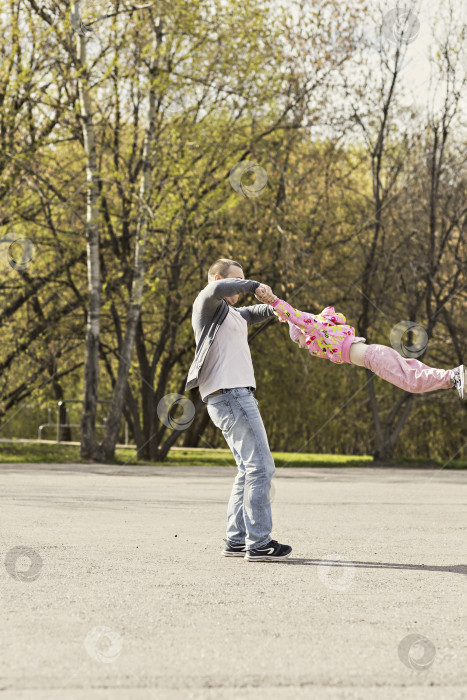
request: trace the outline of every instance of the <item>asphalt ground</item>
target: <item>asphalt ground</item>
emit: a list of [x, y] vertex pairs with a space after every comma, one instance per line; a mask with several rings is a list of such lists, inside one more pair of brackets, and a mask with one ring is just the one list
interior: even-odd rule
[[282, 562], [255, 563], [220, 556], [225, 530], [226, 506], [235, 471], [228, 467], [134, 467], [10, 464], [0, 466], [2, 569], [2, 651], [0, 657], [0, 694], [1, 698], [85, 700], [163, 698], [237, 699], [279, 698], [457, 700], [467, 697], [467, 556], [467, 471], [380, 468], [277, 469], [272, 493], [273, 537], [294, 547], [291, 558]]

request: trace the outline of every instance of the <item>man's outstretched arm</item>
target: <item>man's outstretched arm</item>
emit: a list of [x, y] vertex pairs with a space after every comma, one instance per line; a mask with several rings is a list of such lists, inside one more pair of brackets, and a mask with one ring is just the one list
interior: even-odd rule
[[242, 307], [235, 308], [242, 316], [247, 322], [250, 325], [259, 323], [275, 315], [274, 310], [267, 304], [257, 304], [252, 306]]
[[254, 293], [260, 285], [260, 282], [238, 278], [225, 278], [209, 283], [199, 294], [196, 299], [194, 305], [194, 310], [199, 313], [203, 314], [213, 314], [224, 298], [233, 296], [242, 293]]
[[264, 284], [261, 284], [255, 291], [255, 295], [257, 299], [265, 303], [246, 307], [241, 307], [237, 309], [249, 325], [259, 323], [276, 314], [269, 304], [277, 299], [276, 295], [274, 294], [269, 286]]

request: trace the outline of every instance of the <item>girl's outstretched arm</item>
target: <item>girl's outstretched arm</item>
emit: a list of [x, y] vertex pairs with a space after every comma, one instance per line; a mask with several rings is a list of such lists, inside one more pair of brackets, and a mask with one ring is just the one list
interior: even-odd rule
[[[302, 347], [307, 347], [311, 355], [329, 359], [336, 363], [350, 362], [348, 355], [348, 350], [355, 337], [355, 329], [347, 325], [345, 317], [331, 306], [327, 307], [318, 315], [301, 311], [293, 307], [285, 301], [280, 299], [276, 299], [269, 304], [281, 320], [287, 320], [289, 324], [289, 332], [291, 339]], [[302, 334], [306, 338], [305, 346], [301, 340]]]
[[310, 313], [304, 312], [294, 308], [284, 300], [278, 298], [269, 305], [275, 310], [273, 311], [283, 320], [288, 321], [305, 332], [309, 332], [316, 320], [316, 316]]

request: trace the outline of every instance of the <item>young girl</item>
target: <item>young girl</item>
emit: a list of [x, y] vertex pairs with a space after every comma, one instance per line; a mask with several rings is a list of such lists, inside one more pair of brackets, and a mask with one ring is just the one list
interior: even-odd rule
[[466, 369], [464, 365], [448, 370], [431, 368], [418, 360], [404, 358], [393, 348], [378, 344], [367, 345], [364, 338], [355, 336], [354, 328], [346, 324], [346, 318], [331, 307], [326, 307], [320, 314], [315, 315], [297, 310], [283, 300], [277, 298], [269, 303], [282, 321], [289, 323], [289, 334], [293, 341], [298, 343], [301, 348], [307, 348], [312, 356], [327, 358], [336, 364], [347, 363], [366, 367], [380, 377], [406, 391], [412, 393], [421, 393], [441, 389], [456, 388], [460, 397], [464, 399], [464, 389], [466, 381]]

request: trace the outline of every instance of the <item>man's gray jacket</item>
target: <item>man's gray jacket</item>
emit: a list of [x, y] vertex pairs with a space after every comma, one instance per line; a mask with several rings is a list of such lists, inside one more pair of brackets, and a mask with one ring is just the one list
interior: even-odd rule
[[[226, 278], [208, 284], [199, 294], [194, 301], [192, 316], [192, 324], [195, 336], [196, 346], [195, 355], [187, 377], [186, 390], [199, 386], [199, 375], [209, 349], [219, 328], [225, 319], [229, 311], [229, 306], [224, 298], [247, 292], [253, 293], [260, 284], [260, 282], [238, 278]], [[266, 304], [256, 304], [251, 306], [235, 308], [249, 324], [259, 323], [274, 315], [273, 308]]]

